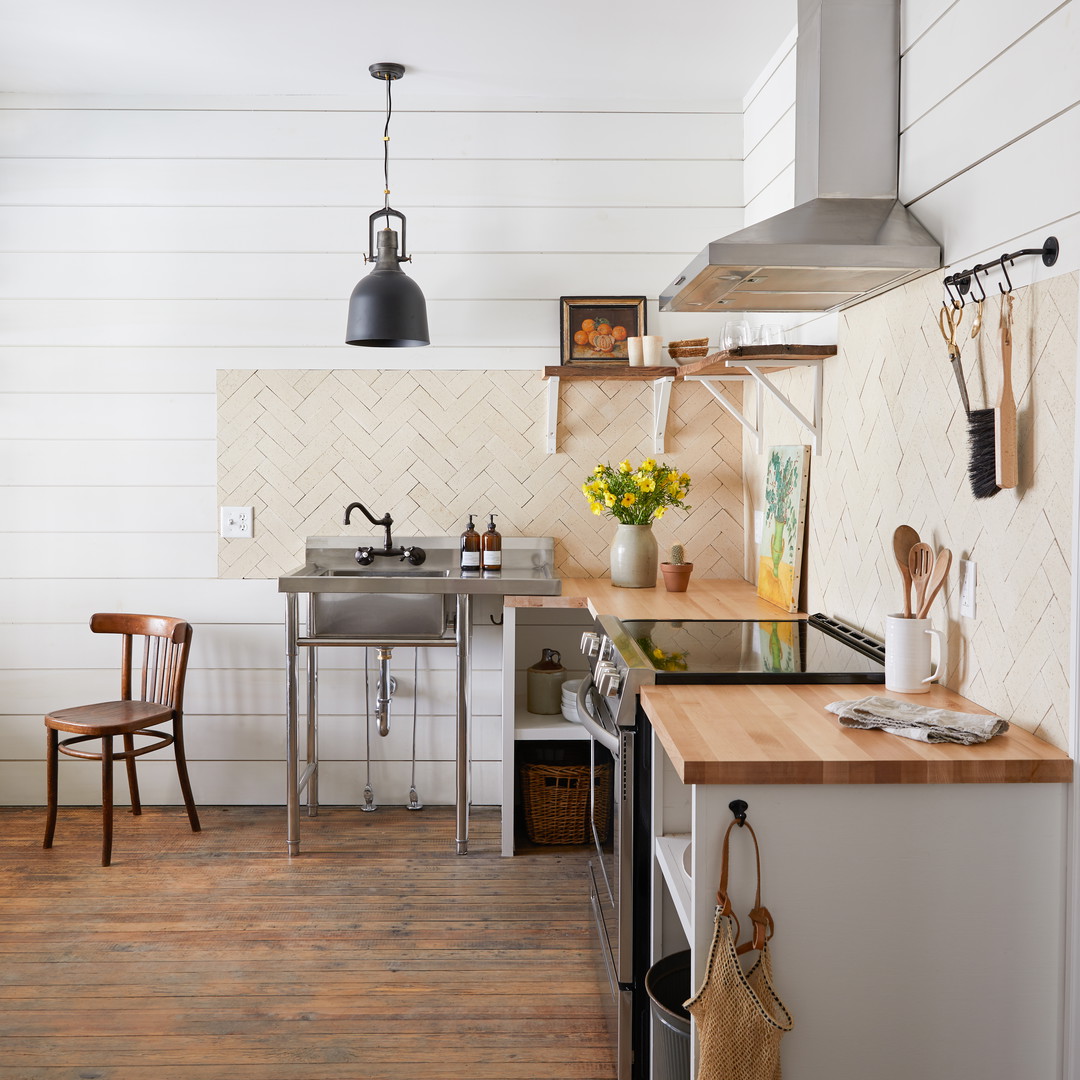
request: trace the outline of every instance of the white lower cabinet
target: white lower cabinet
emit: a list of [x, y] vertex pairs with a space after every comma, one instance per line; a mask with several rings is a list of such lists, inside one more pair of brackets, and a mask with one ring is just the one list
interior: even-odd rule
[[[1063, 1027], [1066, 786], [1062, 784], [850, 785], [683, 785], [654, 735], [653, 801], [654, 843], [652, 960], [691, 947], [693, 989], [701, 985], [712, 935], [723, 832], [733, 819], [728, 803], [743, 798], [762, 848], [762, 901], [776, 919], [772, 953], [776, 988], [796, 1024], [782, 1042], [784, 1076], [802, 1080], [1059, 1080]], [[752, 839], [733, 830], [729, 889], [745, 934], [755, 886]], [[655, 1041], [652, 1080], [668, 1080], [656, 1059]], [[696, 1075], [697, 1038], [692, 1036], [692, 1075]], [[689, 869], [682, 857], [689, 845]]]

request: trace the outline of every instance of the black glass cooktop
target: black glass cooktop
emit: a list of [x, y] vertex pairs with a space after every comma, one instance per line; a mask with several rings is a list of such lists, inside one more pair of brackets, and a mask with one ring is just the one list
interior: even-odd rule
[[688, 620], [678, 621], [621, 621], [622, 628], [638, 647], [637, 665], [650, 665], [656, 683], [687, 682], [705, 683], [770, 681], [807, 682], [884, 682], [883, 649], [879, 643], [820, 615], [808, 620], [744, 621]]

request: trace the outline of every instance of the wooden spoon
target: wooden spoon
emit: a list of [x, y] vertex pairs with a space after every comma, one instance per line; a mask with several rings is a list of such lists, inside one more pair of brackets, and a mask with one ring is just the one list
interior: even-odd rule
[[920, 611], [923, 607], [927, 586], [933, 570], [935, 559], [933, 550], [929, 544], [921, 542], [916, 544], [910, 549], [908, 566], [915, 594], [915, 610]]
[[927, 617], [933, 601], [942, 587], [951, 563], [951, 551], [943, 548], [937, 553], [927, 585], [924, 599], [918, 608], [917, 618], [922, 619]]
[[909, 567], [909, 555], [912, 547], [921, 541], [917, 532], [909, 525], [901, 525], [895, 530], [893, 539], [894, 555], [903, 579], [904, 589], [904, 616], [908, 618], [912, 617], [911, 594], [911, 575]]

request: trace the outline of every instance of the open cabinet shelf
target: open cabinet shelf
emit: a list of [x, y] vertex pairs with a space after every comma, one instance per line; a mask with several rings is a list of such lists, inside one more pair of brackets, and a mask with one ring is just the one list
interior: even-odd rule
[[[770, 393], [810, 434], [815, 454], [820, 453], [822, 392], [821, 365], [824, 359], [837, 353], [834, 345], [763, 345], [742, 347], [717, 352], [684, 364], [658, 367], [634, 367], [621, 362], [571, 364], [544, 367], [544, 377], [547, 381], [546, 453], [556, 453], [559, 389], [562, 380], [575, 381], [619, 380], [651, 383], [653, 393], [653, 449], [658, 454], [664, 453], [668, 409], [672, 384], [678, 380], [703, 383], [718, 401], [755, 439], [756, 452], [762, 453], [764, 441], [762, 414], [764, 392]], [[769, 379], [769, 375], [807, 365], [815, 370], [813, 417], [808, 419]], [[754, 422], [750, 420], [719, 392], [714, 384], [725, 382], [755, 383], [757, 403]]]

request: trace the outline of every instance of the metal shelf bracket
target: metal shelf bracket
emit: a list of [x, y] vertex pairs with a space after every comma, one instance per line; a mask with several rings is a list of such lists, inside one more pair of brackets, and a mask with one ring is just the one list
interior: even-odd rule
[[[665, 452], [666, 432], [672, 386], [675, 380], [674, 376], [664, 376], [652, 380], [653, 406], [652, 439], [654, 453], [661, 454]], [[547, 377], [545, 432], [545, 453], [552, 454], [557, 452], [558, 413], [560, 390], [560, 379], [557, 375]]]
[[[822, 360], [818, 358], [792, 358], [783, 360], [783, 367], [811, 367], [814, 371], [813, 404], [813, 419], [808, 419], [779, 388], [758, 368], [762, 366], [777, 367], [776, 360], [742, 360], [738, 366], [745, 369], [747, 374], [687, 376], [685, 380], [704, 383], [717, 400], [754, 438], [756, 453], [762, 453], [764, 440], [763, 415], [763, 393], [767, 392], [810, 434], [814, 456], [821, 455], [823, 390], [822, 385]], [[754, 381], [757, 391], [754, 423], [739, 411], [710, 383], [727, 381], [734, 382]]]
[[556, 452], [560, 379], [554, 376], [547, 379], [547, 391], [545, 439], [545, 452], [552, 455]]

